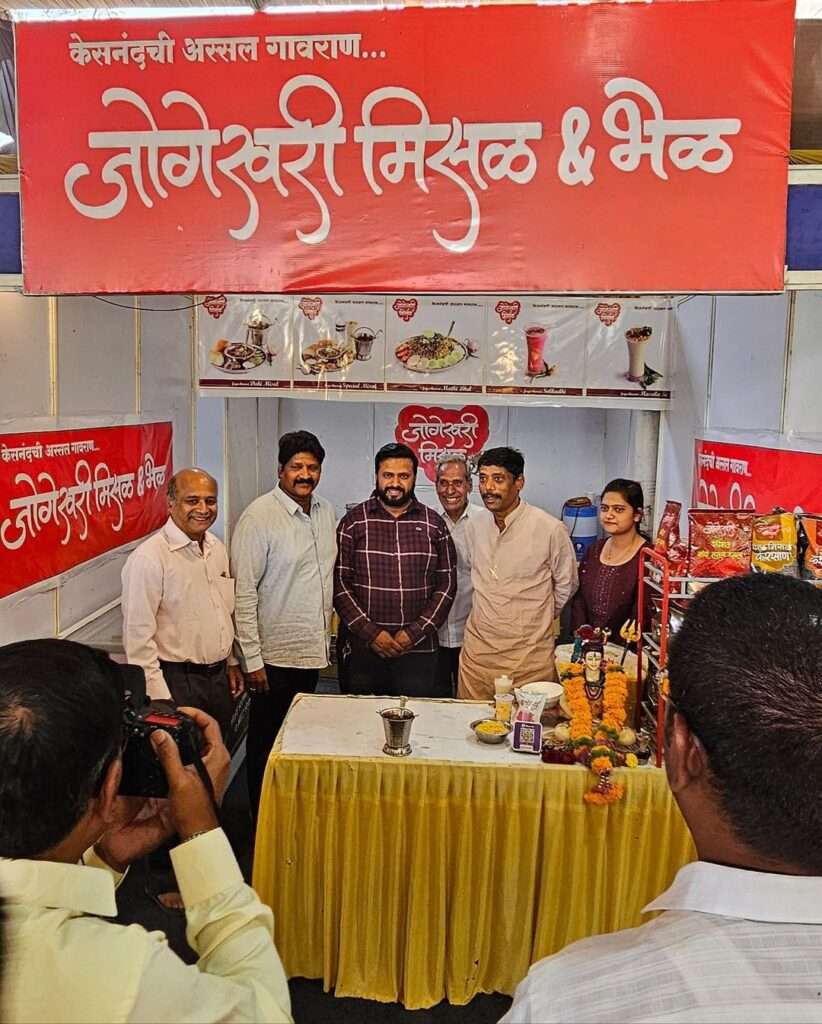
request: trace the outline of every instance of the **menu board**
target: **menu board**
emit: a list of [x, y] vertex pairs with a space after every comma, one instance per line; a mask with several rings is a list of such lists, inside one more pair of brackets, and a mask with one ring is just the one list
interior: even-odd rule
[[293, 342], [294, 362], [293, 380], [295, 389], [383, 390], [385, 353], [384, 326], [385, 304], [381, 297], [344, 295], [323, 297], [301, 296], [294, 300], [290, 324]]
[[292, 350], [289, 320], [292, 313], [292, 300], [285, 296], [219, 296], [206, 296], [199, 308], [197, 321], [200, 362], [200, 388], [257, 389], [292, 388]]
[[490, 345], [487, 375], [487, 393], [495, 394], [584, 395], [586, 348], [584, 300], [548, 298], [500, 299], [489, 305], [488, 332]]
[[639, 299], [595, 303], [588, 316], [590, 331], [586, 380], [586, 393], [591, 396], [669, 399], [671, 394], [668, 363], [673, 307], [669, 300]]
[[583, 298], [571, 296], [524, 296], [346, 295], [244, 296], [207, 295], [197, 308], [201, 388], [228, 394], [261, 392], [273, 388], [293, 390], [306, 396], [366, 392], [379, 399], [395, 392], [448, 395], [483, 394], [498, 401], [567, 400], [572, 404], [668, 407], [672, 391], [671, 368], [676, 326], [676, 310], [670, 298]]
[[449, 297], [414, 297], [392, 296], [386, 300], [387, 314], [387, 330], [385, 379], [388, 391], [481, 393], [483, 389], [482, 339], [485, 333], [485, 301], [480, 299]]

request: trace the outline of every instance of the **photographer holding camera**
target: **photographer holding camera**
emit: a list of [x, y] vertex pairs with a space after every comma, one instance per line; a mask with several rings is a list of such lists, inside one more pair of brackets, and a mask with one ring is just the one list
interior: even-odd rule
[[[186, 708], [202, 779], [194, 765], [184, 765], [172, 735], [154, 723], [166, 720], [146, 713], [140, 723], [126, 705], [127, 687], [120, 668], [103, 653], [70, 641], [32, 640], [0, 647], [0, 859], [0, 885], [6, 904], [6, 968], [0, 1017], [5, 1021], [291, 1021], [286, 977], [272, 939], [273, 916], [246, 884], [215, 813], [227, 781], [229, 761], [216, 722], [202, 711]], [[187, 914], [187, 940], [200, 959], [189, 967], [168, 948], [164, 934], [105, 922], [116, 915], [115, 889], [130, 863], [146, 855], [175, 832], [181, 841], [170, 853]], [[168, 800], [120, 796], [124, 739], [130, 744], [150, 745], [167, 780]]]

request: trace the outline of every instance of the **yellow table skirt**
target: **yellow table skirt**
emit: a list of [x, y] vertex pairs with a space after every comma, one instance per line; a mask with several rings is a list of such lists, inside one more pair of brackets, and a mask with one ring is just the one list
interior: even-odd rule
[[624, 801], [608, 807], [587, 806], [581, 797], [593, 778], [580, 768], [541, 765], [491, 766], [443, 762], [281, 755], [275, 748], [267, 765], [259, 820], [253, 881], [258, 894], [274, 911], [276, 943], [289, 975], [320, 979], [338, 995], [401, 1002], [410, 1009], [430, 1007], [444, 998], [461, 1005], [480, 992], [512, 993], [531, 963], [582, 937], [640, 924], [642, 906], [668, 886], [679, 867], [696, 857], [691, 840], [660, 770], [648, 768], [615, 773], [627, 785]]

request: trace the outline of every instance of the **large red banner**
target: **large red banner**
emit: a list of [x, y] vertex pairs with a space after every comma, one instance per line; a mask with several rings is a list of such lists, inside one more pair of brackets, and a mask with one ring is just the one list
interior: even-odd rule
[[54, 576], [103, 553], [140, 538], [162, 525], [167, 517], [166, 486], [172, 470], [172, 427], [169, 422], [144, 425], [0, 435], [0, 598]]
[[779, 290], [783, 283], [794, 6], [792, 0], [665, 0], [651, 4], [517, 5], [200, 18], [18, 23], [16, 30], [25, 289], [34, 293], [131, 292], [546, 292]]
[[822, 514], [822, 455], [762, 447], [697, 440], [695, 444], [695, 464], [692, 499], [695, 506], [752, 510], [767, 514], [775, 507]]

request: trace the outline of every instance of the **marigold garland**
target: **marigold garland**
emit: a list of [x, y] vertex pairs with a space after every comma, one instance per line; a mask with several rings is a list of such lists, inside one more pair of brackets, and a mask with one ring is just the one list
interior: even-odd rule
[[576, 663], [560, 665], [560, 672], [571, 717], [570, 726], [570, 740], [577, 760], [588, 765], [597, 777], [596, 785], [584, 795], [584, 800], [589, 804], [604, 805], [618, 801], [624, 796], [624, 786], [612, 781], [611, 772], [614, 766], [627, 763], [633, 767], [638, 761], [633, 755], [624, 756], [614, 747], [625, 722], [629, 680], [620, 667], [606, 668], [602, 702], [602, 717], [595, 730], [590, 701], [585, 693], [584, 667]]

